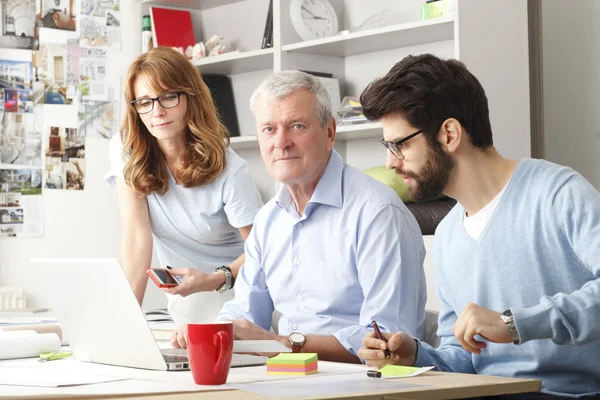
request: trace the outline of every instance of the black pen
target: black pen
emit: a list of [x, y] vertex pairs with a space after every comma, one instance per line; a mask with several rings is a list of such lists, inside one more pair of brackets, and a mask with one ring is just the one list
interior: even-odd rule
[[[374, 330], [376, 337], [381, 340], [387, 343], [387, 341], [383, 336], [375, 320], [373, 320], [371, 324]], [[390, 359], [391, 355], [389, 349], [385, 349], [384, 352], [385, 355], [388, 360]]]

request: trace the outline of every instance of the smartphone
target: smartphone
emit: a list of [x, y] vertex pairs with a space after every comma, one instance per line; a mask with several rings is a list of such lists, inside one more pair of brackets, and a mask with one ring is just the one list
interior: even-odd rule
[[151, 280], [160, 288], [169, 288], [177, 286], [180, 282], [172, 275], [171, 275], [167, 269], [157, 268], [152, 268], [147, 270], [147, 273]]

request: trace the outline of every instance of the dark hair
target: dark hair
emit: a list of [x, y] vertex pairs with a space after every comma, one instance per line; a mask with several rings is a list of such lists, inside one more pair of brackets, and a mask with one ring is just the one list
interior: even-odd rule
[[398, 114], [416, 128], [424, 131], [430, 141], [435, 137], [446, 119], [453, 118], [459, 121], [468, 133], [472, 144], [476, 147], [484, 149], [493, 145], [492, 134], [487, 99], [483, 88], [475, 76], [468, 71], [464, 64], [456, 60], [443, 60], [431, 54], [424, 54], [416, 56], [407, 56], [399, 62], [383, 77], [377, 79], [367, 86], [360, 98], [364, 114], [370, 120], [376, 120], [389, 115]]

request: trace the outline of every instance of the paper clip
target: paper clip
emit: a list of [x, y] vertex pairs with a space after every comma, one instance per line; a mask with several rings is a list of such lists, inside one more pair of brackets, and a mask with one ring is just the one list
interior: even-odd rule
[[72, 352], [66, 351], [64, 352], [45, 352], [40, 354], [39, 362], [44, 362], [62, 359], [68, 357], [72, 355]]

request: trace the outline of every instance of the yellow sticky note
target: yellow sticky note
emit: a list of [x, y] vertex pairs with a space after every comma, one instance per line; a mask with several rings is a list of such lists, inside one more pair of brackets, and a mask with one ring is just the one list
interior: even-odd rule
[[392, 365], [387, 365], [379, 370], [383, 377], [399, 377], [411, 374], [422, 369], [418, 367], [412, 367]]

